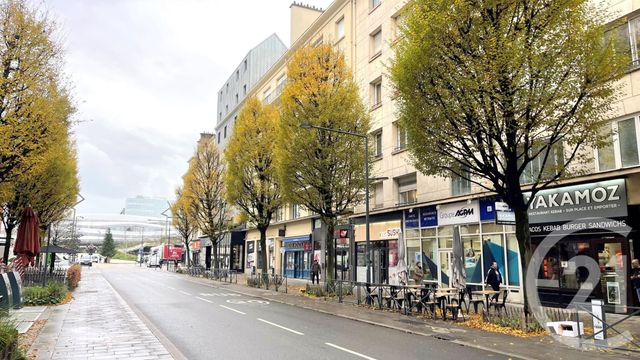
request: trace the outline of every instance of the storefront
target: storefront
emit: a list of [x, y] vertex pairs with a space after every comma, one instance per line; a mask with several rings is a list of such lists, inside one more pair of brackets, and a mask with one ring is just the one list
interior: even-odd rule
[[517, 301], [520, 290], [521, 278], [519, 265], [518, 248], [513, 226], [495, 224], [495, 198], [488, 198], [479, 200], [468, 201], [411, 209], [404, 212], [404, 232], [407, 249], [407, 262], [409, 269], [409, 279], [412, 279], [416, 263], [421, 262], [425, 273], [424, 280], [449, 286], [451, 273], [454, 227], [459, 226], [461, 239], [463, 244], [466, 283], [471, 287], [483, 287], [484, 275], [494, 260], [497, 264], [504, 277], [504, 283], [513, 293], [512, 299]]
[[315, 248], [315, 258], [319, 260], [320, 256], [320, 244], [316, 242], [312, 245], [311, 234], [291, 237], [285, 237], [282, 243], [282, 250], [284, 253], [284, 275], [290, 278], [301, 278], [310, 279], [310, 271], [313, 260], [312, 256], [312, 246]]
[[[548, 306], [566, 306], [575, 298], [580, 288], [587, 289], [589, 294], [588, 299], [603, 299], [606, 304], [615, 305], [633, 304], [634, 299], [628, 281], [628, 274], [633, 253], [633, 243], [631, 239], [636, 232], [629, 218], [627, 201], [626, 184], [624, 179], [614, 179], [596, 182], [550, 189], [539, 192], [532, 201], [529, 212], [533, 247], [539, 246], [541, 243], [553, 241], [553, 245], [545, 255], [538, 273], [538, 290], [541, 302]], [[599, 270], [599, 274], [590, 274], [585, 266], [577, 266], [576, 258], [582, 255], [591, 258]]]
[[[395, 216], [391, 213], [391, 217], [399, 217], [397, 220], [391, 219], [383, 219], [387, 221], [370, 221], [370, 228], [371, 282], [379, 284], [388, 283], [393, 283], [397, 281], [398, 249], [398, 237], [400, 236], [402, 223], [401, 219], [402, 213], [398, 212]], [[366, 224], [357, 224], [355, 227], [355, 255], [356, 281], [363, 282], [367, 281], [366, 266]]]

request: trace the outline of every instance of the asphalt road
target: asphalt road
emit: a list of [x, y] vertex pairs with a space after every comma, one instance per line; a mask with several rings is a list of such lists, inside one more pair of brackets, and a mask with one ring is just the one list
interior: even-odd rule
[[279, 303], [270, 303], [227, 290], [188, 281], [186, 277], [153, 269], [139, 268], [129, 265], [108, 265], [100, 268], [103, 275], [123, 298], [146, 317], [148, 321], [188, 359], [431, 359], [507, 359], [503, 355], [460, 345], [443, 340], [405, 333]]

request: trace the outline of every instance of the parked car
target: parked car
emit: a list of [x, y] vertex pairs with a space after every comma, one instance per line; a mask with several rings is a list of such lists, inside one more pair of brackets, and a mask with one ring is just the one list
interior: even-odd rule
[[92, 257], [89, 255], [83, 255], [80, 260], [80, 264], [82, 265], [86, 265], [91, 267], [92, 265]]

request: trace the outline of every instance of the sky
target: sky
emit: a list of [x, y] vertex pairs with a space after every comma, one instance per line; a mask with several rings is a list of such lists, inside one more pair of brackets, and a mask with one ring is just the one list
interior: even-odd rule
[[[125, 198], [139, 195], [172, 198], [175, 187], [180, 185], [190, 157], [201, 132], [213, 132], [216, 118], [216, 94], [250, 49], [274, 32], [289, 46], [290, 0], [238, 0], [234, 1], [202, 0], [44, 0], [44, 7], [59, 26], [58, 36], [65, 50], [65, 72], [69, 79], [77, 111], [74, 118], [79, 122], [74, 130], [77, 143], [81, 194], [86, 200], [77, 206], [78, 214], [117, 214], [124, 206]], [[304, 3], [326, 8], [331, 0], [309, 0]]]

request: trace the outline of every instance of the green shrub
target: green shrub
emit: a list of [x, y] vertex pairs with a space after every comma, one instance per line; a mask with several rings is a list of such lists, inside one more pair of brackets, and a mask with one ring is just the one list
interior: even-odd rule
[[325, 289], [323, 285], [311, 285], [307, 283], [306, 288], [306, 294], [311, 295], [318, 297], [323, 297], [327, 295], [325, 291]]
[[27, 359], [25, 355], [21, 352], [18, 346], [18, 332], [16, 329], [14, 324], [7, 320], [6, 315], [2, 315], [3, 317], [0, 321], [0, 358], [3, 359], [20, 360]]
[[46, 287], [38, 286], [27, 287], [23, 288], [24, 304], [27, 306], [52, 305], [60, 303], [65, 297], [68, 292], [67, 285], [63, 283], [51, 282]]
[[72, 266], [67, 270], [67, 280], [66, 278], [68, 288], [72, 290], [76, 288], [78, 284], [81, 279], [81, 266], [78, 264], [76, 264]]

